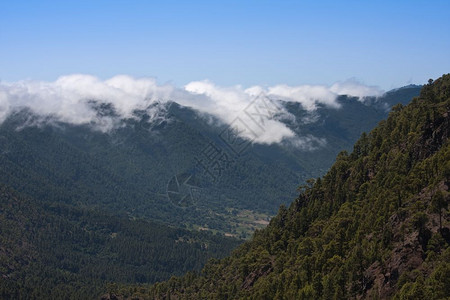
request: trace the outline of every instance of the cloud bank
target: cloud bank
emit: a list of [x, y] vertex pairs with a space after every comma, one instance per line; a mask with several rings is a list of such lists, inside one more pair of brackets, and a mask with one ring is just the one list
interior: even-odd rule
[[[354, 81], [338, 83], [331, 86], [313, 85], [294, 86], [278, 85], [269, 87], [255, 86], [246, 89], [240, 86], [220, 87], [209, 81], [193, 81], [181, 88], [169, 84], [161, 85], [153, 78], [144, 78], [136, 79], [130, 76], [122, 75], [105, 80], [90, 75], [76, 74], [61, 77], [53, 82], [36, 81], [0, 82], [0, 123], [4, 121], [10, 114], [20, 109], [27, 108], [37, 115], [72, 124], [92, 124], [99, 130], [108, 131], [118, 124], [119, 118], [134, 118], [134, 110], [145, 110], [154, 109], [154, 104], [172, 101], [195, 109], [202, 113], [211, 115], [236, 129], [240, 136], [261, 143], [270, 144], [290, 140], [292, 144], [302, 147], [307, 141], [311, 141], [314, 137], [299, 137], [282, 122], [286, 118], [293, 118], [284, 108], [283, 101], [298, 102], [308, 111], [316, 110], [318, 104], [339, 109], [339, 104], [336, 100], [339, 95], [355, 96], [361, 99], [367, 96], [378, 96], [383, 93], [379, 89], [362, 85]], [[92, 104], [111, 103], [118, 117], [100, 115]], [[160, 116], [156, 111], [150, 114]]]

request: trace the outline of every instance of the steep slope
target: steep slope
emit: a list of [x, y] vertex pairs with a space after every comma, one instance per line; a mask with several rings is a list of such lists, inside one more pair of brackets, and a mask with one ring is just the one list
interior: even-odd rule
[[[386, 109], [397, 96], [400, 103], [418, 94], [418, 87], [387, 93], [383, 98], [359, 100], [355, 98], [341, 97], [337, 100], [341, 106], [340, 110], [321, 106], [314, 112], [305, 111], [299, 104], [286, 103], [287, 110], [296, 118], [287, 125], [300, 136], [313, 137], [324, 142], [313, 150], [299, 149], [291, 145], [251, 145], [240, 155], [232, 157], [226, 164], [217, 166], [214, 180], [196, 164], [208, 150], [213, 150], [212, 145], [219, 147], [219, 151], [224, 152], [226, 148], [219, 136], [227, 127], [203, 117], [193, 110], [173, 103], [149, 110], [160, 112], [153, 115], [146, 111], [136, 111], [136, 119], [122, 120], [122, 126], [112, 132], [105, 133], [94, 131], [88, 126], [76, 126], [54, 122], [40, 123], [27, 111], [17, 112], [0, 126], [0, 182], [39, 201], [51, 204], [60, 203], [88, 208], [99, 208], [111, 214], [127, 214], [133, 217], [143, 218], [192, 229], [207, 229], [246, 238], [255, 228], [261, 228], [276, 211], [280, 204], [290, 202], [296, 195], [295, 190], [298, 184], [308, 178], [323, 175], [330, 166], [339, 149], [350, 149], [361, 133], [374, 127], [377, 122], [386, 116]], [[113, 107], [92, 103], [101, 115], [114, 114]], [[179, 183], [191, 177], [191, 181], [185, 185]]]
[[230, 252], [239, 242], [234, 239], [203, 232], [193, 232], [140, 220], [131, 220], [125, 216], [111, 216], [99, 212], [74, 208], [66, 205], [58, 205], [46, 206], [31, 198], [22, 196], [0, 184], [0, 299], [91, 299], [104, 290], [107, 283], [112, 281], [120, 283], [132, 283], [165, 280], [176, 274], [180, 275], [191, 270], [199, 270], [209, 257], [222, 257]]
[[419, 97], [406, 107], [399, 105], [395, 106], [386, 121], [382, 121], [370, 134], [363, 134], [355, 145], [351, 154], [344, 151], [338, 155], [335, 163], [324, 177], [309, 181], [302, 187], [299, 197], [287, 208], [282, 206], [267, 228], [256, 232], [252, 240], [242, 245], [228, 258], [209, 262], [199, 275], [191, 274], [149, 287], [116, 289], [109, 291], [121, 295], [157, 299], [346, 299], [350, 298], [385, 299], [442, 299], [450, 296], [450, 217], [448, 211], [450, 174], [450, 73], [423, 87]]

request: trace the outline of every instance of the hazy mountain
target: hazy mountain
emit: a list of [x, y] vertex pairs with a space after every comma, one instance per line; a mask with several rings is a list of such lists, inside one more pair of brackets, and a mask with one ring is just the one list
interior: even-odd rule
[[[320, 176], [330, 167], [337, 153], [343, 149], [350, 149], [362, 132], [369, 130], [387, 115], [389, 107], [396, 102], [405, 103], [418, 93], [419, 87], [413, 86], [386, 93], [384, 97], [359, 99], [342, 96], [338, 98], [339, 108], [332, 108], [319, 104], [316, 110], [307, 110], [297, 103], [282, 103], [288, 113], [288, 118], [280, 118], [299, 138], [293, 142], [274, 143], [270, 145], [250, 142], [234, 134], [229, 125], [225, 125], [213, 117], [179, 105], [175, 102], [156, 104], [146, 110], [134, 111], [135, 118], [123, 119], [115, 130], [106, 132], [91, 129], [90, 125], [74, 125], [53, 121], [50, 117], [44, 120], [26, 110], [21, 110], [10, 116], [0, 127], [0, 181], [25, 194], [45, 203], [63, 203], [80, 207], [104, 210], [111, 214], [125, 213], [130, 216], [158, 221], [187, 228], [216, 230], [238, 236], [244, 236], [265, 225], [269, 217], [275, 213], [280, 204], [289, 203], [296, 193], [296, 188], [308, 178]], [[99, 115], [115, 116], [114, 106], [90, 101]]]

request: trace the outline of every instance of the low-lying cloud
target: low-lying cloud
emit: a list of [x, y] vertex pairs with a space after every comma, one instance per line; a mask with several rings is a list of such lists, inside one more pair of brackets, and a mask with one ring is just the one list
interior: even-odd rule
[[[309, 85], [297, 86], [279, 85], [268, 87], [254, 86], [246, 89], [240, 86], [220, 87], [209, 81], [193, 81], [181, 88], [169, 84], [161, 85], [153, 78], [135, 78], [123, 75], [104, 80], [88, 75], [75, 74], [61, 77], [53, 82], [36, 81], [0, 82], [0, 124], [11, 114], [20, 109], [27, 108], [37, 115], [72, 124], [91, 124], [101, 131], [111, 130], [117, 125], [120, 118], [133, 118], [135, 110], [148, 110], [154, 103], [165, 103], [171, 101], [193, 108], [204, 114], [212, 115], [222, 122], [235, 126], [241, 137], [251, 139], [257, 143], [271, 144], [289, 140], [291, 144], [306, 148], [308, 141], [318, 141], [311, 137], [299, 137], [282, 121], [287, 118], [293, 118], [282, 105], [283, 101], [300, 103], [305, 110], [314, 111], [319, 104], [338, 109], [337, 97], [344, 94], [362, 99], [367, 96], [378, 96], [383, 93], [377, 88], [364, 86], [354, 81], [337, 83], [329, 87], [321, 85]], [[100, 115], [91, 103], [111, 103], [119, 118], [108, 115]]]
[[354, 80], [349, 80], [342, 82], [338, 82], [334, 84], [330, 87], [330, 91], [335, 94], [340, 95], [347, 95], [357, 97], [361, 100], [368, 96], [373, 96], [378, 97], [383, 95], [384, 91], [375, 86], [370, 86], [364, 85]]

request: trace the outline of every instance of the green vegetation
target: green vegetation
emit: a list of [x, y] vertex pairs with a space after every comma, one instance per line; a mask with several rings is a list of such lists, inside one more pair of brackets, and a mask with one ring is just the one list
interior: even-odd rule
[[95, 298], [105, 289], [105, 285], [110, 282], [125, 283], [154, 282], [166, 279], [175, 274], [180, 275], [188, 271], [200, 270], [209, 257], [223, 257], [239, 244], [237, 240], [204, 232], [193, 232], [157, 224], [141, 220], [131, 220], [125, 216], [111, 216], [98, 212], [74, 208], [63, 204], [48, 206], [40, 205], [36, 200], [20, 196], [4, 186], [0, 186], [0, 299], [83, 299]]
[[448, 214], [450, 158], [450, 73], [423, 87], [420, 96], [407, 106], [398, 105], [394, 107], [388, 118], [368, 134], [363, 134], [355, 145], [351, 154], [342, 151], [327, 174], [300, 187], [301, 193], [289, 207], [281, 206], [277, 214], [266, 229], [256, 231], [252, 239], [236, 249], [230, 257], [210, 261], [199, 274], [192, 273], [150, 286], [117, 286], [108, 292], [132, 298], [137, 297], [155, 299], [343, 299], [355, 298], [382, 299], [441, 299], [450, 297], [450, 218]]

